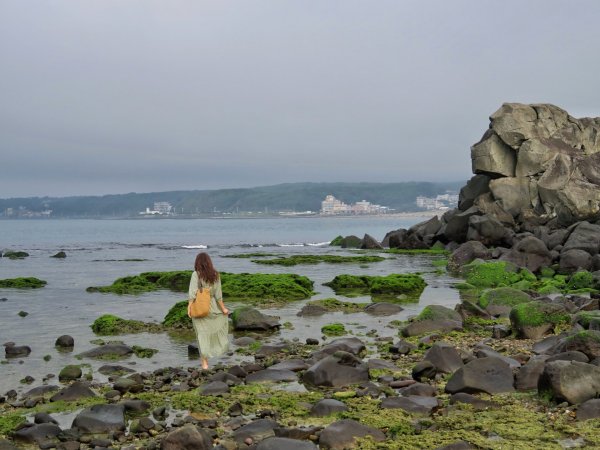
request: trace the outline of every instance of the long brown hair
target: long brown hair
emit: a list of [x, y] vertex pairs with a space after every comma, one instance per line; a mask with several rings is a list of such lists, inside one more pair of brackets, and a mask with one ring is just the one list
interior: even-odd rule
[[207, 253], [203, 252], [198, 254], [195, 260], [194, 269], [198, 274], [199, 278], [206, 282], [210, 284], [214, 284], [219, 278], [219, 273], [215, 270], [210, 257]]

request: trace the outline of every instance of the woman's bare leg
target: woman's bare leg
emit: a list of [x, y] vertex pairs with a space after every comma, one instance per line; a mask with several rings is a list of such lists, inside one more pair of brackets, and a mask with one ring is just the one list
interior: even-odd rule
[[208, 369], [209, 365], [208, 364], [208, 358], [201, 356], [201, 363], [202, 369]]

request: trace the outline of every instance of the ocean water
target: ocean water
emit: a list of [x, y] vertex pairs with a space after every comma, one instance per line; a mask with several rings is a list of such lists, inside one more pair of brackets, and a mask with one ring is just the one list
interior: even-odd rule
[[[284, 255], [303, 254], [329, 254], [352, 255], [353, 251], [330, 247], [326, 244], [337, 235], [371, 235], [380, 240], [388, 231], [411, 226], [425, 218], [367, 217], [338, 218], [200, 219], [184, 220], [154, 219], [142, 220], [28, 220], [0, 221], [0, 250], [23, 250], [31, 255], [23, 260], [0, 259], [0, 279], [33, 276], [49, 282], [44, 288], [32, 290], [0, 289], [0, 316], [0, 344], [7, 342], [31, 346], [32, 352], [28, 357], [6, 360], [0, 353], [0, 395], [10, 389], [24, 391], [43, 383], [48, 374], [57, 374], [66, 364], [88, 364], [87, 368], [96, 369], [106, 362], [76, 359], [76, 355], [95, 346], [90, 341], [97, 339], [89, 327], [101, 314], [113, 314], [129, 319], [160, 322], [173, 304], [185, 298], [185, 294], [161, 291], [136, 296], [93, 293], [86, 292], [86, 287], [111, 284], [116, 278], [148, 271], [191, 270], [197, 251], [209, 251], [218, 270], [236, 273], [246, 272], [297, 273], [314, 281], [316, 294], [312, 299], [335, 297], [333, 290], [321, 285], [341, 273], [375, 275], [395, 273], [422, 272], [428, 284], [419, 301], [403, 305], [405, 311], [390, 317], [373, 317], [363, 313], [350, 314], [332, 313], [316, 318], [300, 318], [296, 314], [308, 300], [291, 303], [282, 308], [263, 310], [267, 314], [279, 316], [281, 323], [290, 322], [293, 326], [261, 339], [265, 342], [321, 336], [320, 329], [326, 323], [343, 322], [352, 333], [360, 337], [373, 328], [382, 336], [396, 336], [398, 330], [389, 323], [394, 320], [403, 320], [418, 313], [426, 304], [441, 304], [452, 306], [459, 302], [458, 293], [451, 285], [457, 280], [434, 272], [431, 256], [410, 256], [381, 254], [389, 259], [363, 267], [356, 264], [324, 264], [287, 267], [257, 265], [248, 259], [225, 257], [234, 254], [262, 251]], [[151, 359], [143, 359], [132, 356], [122, 363], [140, 371], [167, 366], [195, 366], [197, 361], [187, 359], [187, 345], [194, 337], [143, 333], [106, 338], [104, 340], [121, 340], [128, 344], [155, 348], [160, 351]], [[58, 352], [54, 347], [55, 339], [64, 333], [75, 337], [75, 349], [69, 353]], [[212, 362], [240, 362], [247, 358], [234, 353]], [[28, 374], [36, 380], [30, 386], [18, 382]], [[58, 259], [49, 257], [63, 249], [68, 258]], [[369, 297], [349, 299], [337, 296], [344, 301], [369, 302]], [[102, 375], [94, 371], [94, 380], [103, 381]], [[20, 310], [29, 313], [26, 317], [19, 317]], [[58, 379], [50, 379], [47, 383], [58, 384]]]

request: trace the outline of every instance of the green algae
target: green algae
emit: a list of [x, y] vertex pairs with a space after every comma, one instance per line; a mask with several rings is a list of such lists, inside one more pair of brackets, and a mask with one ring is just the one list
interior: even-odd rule
[[47, 282], [34, 277], [21, 277], [17, 278], [9, 279], [4, 279], [0, 280], [0, 288], [26, 289], [41, 288], [45, 286]]
[[514, 306], [518, 304], [531, 301], [531, 297], [527, 294], [519, 290], [512, 287], [499, 287], [501, 288], [496, 288], [485, 290], [480, 297], [478, 304], [483, 308], [487, 308], [490, 304], [506, 306]]
[[26, 252], [22, 251], [10, 251], [10, 250], [5, 252], [1, 255], [5, 258], [8, 258], [12, 260], [19, 259], [23, 259], [29, 256], [30, 255]]
[[142, 346], [133, 345], [132, 348], [133, 350], [135, 355], [140, 358], [150, 358], [154, 356], [159, 350], [157, 349], [141, 347]]
[[417, 300], [426, 286], [424, 279], [419, 274], [392, 274], [385, 276], [360, 276], [343, 274], [336, 276], [332, 281], [323, 284], [330, 287], [338, 294], [347, 296], [364, 295], [370, 294], [374, 297], [391, 297], [402, 295], [408, 300]]
[[22, 412], [13, 412], [5, 413], [0, 410], [1, 414], [0, 415], [0, 436], [5, 438], [20, 425], [25, 422], [26, 422], [26, 418]]
[[575, 318], [575, 322], [579, 323], [582, 326], [587, 329], [593, 324], [600, 325], [600, 310], [594, 310], [592, 311], [581, 311], [576, 314]]
[[93, 332], [98, 335], [105, 336], [109, 335], [130, 334], [144, 332], [159, 332], [163, 331], [163, 327], [159, 324], [142, 322], [142, 321], [123, 319], [117, 316], [107, 314], [101, 316], [95, 320], [91, 326]]
[[[312, 295], [313, 282], [306, 277], [294, 274], [267, 274], [257, 273], [253, 274], [247, 273], [233, 274], [221, 272], [222, 291], [224, 299], [232, 301], [240, 301], [260, 304], [265, 303], [281, 303], [308, 298]], [[161, 289], [168, 289], [178, 292], [187, 292], [192, 271], [175, 271], [173, 272], [149, 272], [117, 279], [112, 285], [99, 287], [88, 287], [87, 292], [115, 293], [120, 295], [127, 294], [137, 294], [154, 291]]]
[[325, 325], [321, 328], [321, 331], [324, 335], [329, 336], [341, 336], [347, 334], [347, 330], [345, 328], [344, 324], [340, 323], [333, 323]]
[[279, 257], [273, 259], [251, 260], [255, 263], [265, 265], [272, 265], [293, 266], [301, 264], [304, 265], [312, 265], [321, 263], [336, 264], [344, 264], [353, 263], [362, 264], [382, 261], [387, 258], [372, 255], [352, 256], [326, 255], [291, 255], [293, 256]]
[[344, 238], [343, 236], [339, 235], [338, 235], [328, 244], [331, 246], [341, 246], [343, 242]]
[[277, 257], [281, 255], [277, 253], [256, 252], [252, 252], [250, 253], [235, 254], [227, 255], [223, 255], [224, 258], [248, 259], [250, 258], [261, 257]]
[[554, 326], [564, 323], [569, 323], [571, 319], [570, 315], [563, 310], [557, 311], [548, 310], [548, 307], [555, 305], [537, 301], [529, 301], [531, 302], [522, 303], [514, 306], [511, 311], [509, 316], [512, 324], [519, 327], [535, 327], [550, 323]]
[[393, 248], [382, 250], [386, 253], [405, 255], [449, 255], [450, 252], [442, 248], [436, 248], [432, 247], [427, 249], [405, 249]]
[[364, 312], [365, 307], [372, 303], [363, 303], [347, 302], [341, 301], [335, 298], [327, 298], [318, 300], [310, 301], [306, 304], [310, 305], [319, 306], [324, 308], [331, 312], [340, 312], [349, 313]]
[[162, 323], [165, 327], [176, 328], [192, 328], [192, 322], [187, 313], [188, 301], [184, 300], [177, 303], [170, 308]]

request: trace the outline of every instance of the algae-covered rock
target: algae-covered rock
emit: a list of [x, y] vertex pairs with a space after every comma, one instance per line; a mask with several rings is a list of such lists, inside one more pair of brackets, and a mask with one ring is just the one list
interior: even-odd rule
[[414, 320], [401, 330], [402, 336], [414, 336], [432, 332], [434, 331], [445, 332], [462, 329], [462, 319], [459, 313], [449, 308], [439, 305], [427, 305]]
[[579, 351], [585, 354], [591, 360], [598, 358], [600, 358], [600, 331], [594, 330], [584, 330], [563, 339], [556, 348], [556, 351]]
[[533, 299], [528, 294], [520, 290], [509, 287], [501, 287], [487, 290], [480, 296], [478, 304], [492, 315], [501, 315], [509, 313], [513, 306], [531, 301]]
[[344, 302], [339, 300], [335, 298], [325, 298], [327, 299], [322, 299], [308, 302], [306, 306], [318, 307], [323, 308], [324, 312], [338, 312], [351, 313], [360, 312], [364, 311], [367, 306], [372, 305], [371, 303], [366, 303]]
[[349, 235], [349, 236], [344, 237], [341, 242], [341, 247], [344, 248], [360, 248], [362, 244], [362, 239], [358, 237], [353, 235]]
[[329, 336], [341, 336], [347, 334], [347, 332], [344, 326], [344, 324], [340, 323], [333, 323], [325, 325], [321, 328], [321, 331], [324, 335]]
[[54, 258], [63, 259], [67, 257], [66, 253], [64, 251], [60, 251], [50, 257]]
[[76, 365], [67, 365], [60, 371], [59, 376], [59, 381], [67, 381], [79, 379], [82, 375], [82, 371], [80, 366]]
[[163, 327], [158, 324], [152, 323], [147, 323], [140, 321], [123, 319], [117, 316], [106, 314], [96, 319], [91, 326], [93, 332], [98, 335], [109, 335], [128, 334], [144, 332], [159, 332], [163, 330]]
[[185, 301], [178, 302], [170, 308], [162, 323], [163, 326], [171, 328], [192, 328], [192, 322], [190, 318], [187, 313], [188, 301], [184, 300]]
[[385, 276], [360, 276], [343, 274], [336, 276], [332, 281], [323, 284], [332, 288], [337, 293], [343, 295], [363, 295], [370, 294], [375, 297], [380, 296], [403, 296], [403, 299], [415, 300], [419, 297], [426, 286], [424, 279], [419, 274], [392, 274]]
[[591, 311], [581, 311], [575, 315], [575, 322], [582, 326], [584, 329], [600, 330], [600, 310], [595, 310]]
[[340, 264], [347, 263], [364, 264], [382, 261], [386, 259], [380, 256], [372, 255], [347, 256], [333, 255], [293, 255], [291, 256], [282, 256], [271, 259], [253, 259], [252, 262], [263, 265], [272, 265], [293, 266], [301, 264], [308, 265], [312, 265], [321, 263]]
[[563, 305], [554, 303], [550, 303], [539, 301], [532, 301], [514, 306], [509, 315], [512, 327], [518, 337], [530, 339], [538, 339], [542, 337], [550, 331], [554, 330], [557, 325], [570, 322], [571, 318]]
[[3, 253], [3, 257], [11, 259], [23, 259], [29, 256], [30, 256], [27, 252], [21, 251], [14, 251], [8, 250]]
[[21, 278], [8, 279], [4, 279], [0, 280], [0, 288], [28, 289], [29, 288], [40, 288], [46, 286], [47, 282], [34, 277], [19, 277]]
[[[222, 291], [224, 299], [228, 300], [261, 303], [280, 303], [308, 298], [312, 295], [313, 282], [306, 277], [294, 274], [265, 274], [257, 273], [253, 274], [245, 273], [235, 274], [221, 273]], [[94, 292], [124, 294], [138, 294], [163, 289], [168, 289], [178, 292], [187, 292], [192, 271], [177, 271], [175, 272], [150, 272], [118, 279], [110, 286], [96, 287], [88, 287], [87, 292]]]
[[522, 280], [523, 275], [516, 266], [508, 262], [503, 261], [487, 262], [477, 260], [463, 266], [461, 273], [466, 277], [466, 282], [478, 288], [492, 288], [506, 286], [510, 286]]
[[331, 246], [341, 246], [343, 241], [344, 237], [340, 235], [339, 235], [333, 239], [329, 244]]

